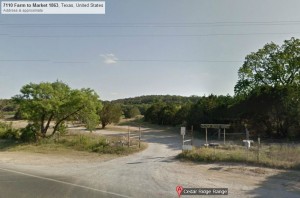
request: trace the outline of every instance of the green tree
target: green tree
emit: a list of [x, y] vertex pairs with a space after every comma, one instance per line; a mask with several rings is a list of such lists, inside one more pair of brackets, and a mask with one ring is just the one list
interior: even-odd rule
[[290, 85], [294, 84], [299, 85], [300, 79], [300, 39], [291, 38], [290, 40], [285, 40], [283, 45], [280, 46], [274, 43], [270, 43], [266, 44], [263, 48], [246, 56], [243, 66], [239, 69], [238, 76], [238, 81], [235, 87], [235, 93], [238, 95], [242, 94], [246, 94], [257, 87], [267, 85], [272, 87]]
[[264, 134], [269, 137], [275, 137], [282, 138], [290, 135], [295, 136], [299, 133], [299, 127], [300, 103], [299, 99], [300, 71], [300, 39], [291, 38], [290, 40], [285, 40], [281, 46], [274, 43], [267, 44], [261, 49], [246, 56], [244, 64], [239, 70], [239, 79], [235, 87], [235, 91], [237, 98], [236, 103], [232, 109], [243, 121], [248, 123], [255, 133], [260, 134]]
[[[46, 82], [38, 83], [40, 84], [31, 83], [24, 86], [20, 89], [21, 94], [14, 97], [14, 101], [18, 104], [21, 112], [25, 114], [28, 120], [36, 126], [38, 135], [44, 138], [49, 130], [51, 122], [54, 122], [53, 130], [49, 136], [54, 135], [62, 126], [66, 120], [76, 115], [84, 120], [86, 124], [89, 124], [89, 130], [95, 127], [96, 120], [100, 120], [96, 112], [101, 108], [101, 104], [98, 99], [99, 99], [98, 95], [91, 89], [83, 89], [79, 90], [71, 88], [63, 82], [57, 81], [52, 83]], [[93, 126], [89, 123], [94, 123]]]
[[128, 112], [128, 117], [130, 118], [134, 118], [139, 115], [141, 115], [141, 113], [138, 107], [134, 106], [135, 107], [130, 108]]
[[298, 136], [300, 133], [299, 127], [300, 109], [299, 96], [300, 98], [300, 90], [299, 86], [278, 86], [274, 87], [268, 86], [261, 86], [250, 92], [246, 98], [234, 106], [235, 112], [239, 117], [241, 119], [249, 125], [249, 127], [255, 135], [260, 135], [270, 137], [280, 138], [284, 138], [290, 136]]
[[159, 102], [157, 102], [155, 103], [148, 108], [145, 113], [145, 121], [151, 122], [152, 123], [161, 124], [160, 113], [163, 107], [165, 107], [165, 103]]
[[190, 110], [191, 110], [192, 103], [189, 103], [182, 105], [178, 111], [176, 112], [175, 117], [173, 123], [175, 125], [181, 125], [186, 124]]
[[136, 117], [136, 116], [141, 114], [138, 107], [137, 107], [133, 105], [122, 105], [122, 110], [125, 117], [126, 118], [132, 118]]
[[157, 124], [166, 125], [173, 125], [175, 122], [175, 117], [176, 113], [178, 110], [174, 104], [170, 103], [168, 104], [166, 104], [159, 112], [159, 123]]
[[16, 106], [11, 100], [7, 99], [0, 99], [0, 118], [4, 118], [6, 116], [4, 116], [6, 112], [11, 112], [15, 111], [17, 107]]
[[99, 114], [100, 114], [100, 119], [102, 126], [102, 128], [104, 128], [109, 124], [114, 123], [118, 123], [122, 114], [122, 110], [120, 105], [118, 104], [109, 103], [105, 103], [102, 109]]

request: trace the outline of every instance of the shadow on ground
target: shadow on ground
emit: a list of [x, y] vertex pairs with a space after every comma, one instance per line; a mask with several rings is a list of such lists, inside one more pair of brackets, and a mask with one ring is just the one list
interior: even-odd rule
[[0, 140], [0, 151], [6, 151], [10, 149], [11, 148], [15, 147], [17, 144], [15, 141], [9, 140]]
[[267, 177], [264, 181], [260, 183], [258, 187], [253, 190], [249, 191], [247, 194], [252, 197], [258, 198], [263, 197], [278, 197], [295, 198], [299, 198], [300, 196], [300, 171], [288, 170], [287, 170], [278, 174]]
[[[153, 143], [160, 144], [167, 146], [168, 149], [170, 149], [178, 151], [182, 149], [182, 137], [180, 134], [180, 127], [161, 126], [153, 124], [147, 122], [143, 122], [143, 119], [132, 119], [123, 122], [117, 125], [118, 126], [141, 127], [142, 141], [149, 143]], [[200, 146], [204, 142], [199, 139], [194, 138], [194, 146]], [[134, 131], [131, 131], [131, 134], [138, 136], [139, 134], [138, 130]], [[185, 139], [191, 139], [191, 137], [189, 136], [185, 136]], [[191, 144], [191, 142], [187, 142], [186, 144]], [[126, 136], [125, 134], [121, 134], [122, 136]]]

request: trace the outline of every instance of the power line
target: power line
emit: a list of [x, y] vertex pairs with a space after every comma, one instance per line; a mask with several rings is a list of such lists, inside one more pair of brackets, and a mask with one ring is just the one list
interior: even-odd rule
[[300, 34], [300, 32], [275, 32], [263, 33], [255, 32], [253, 33], [226, 33], [206, 34], [115, 34], [95, 35], [9, 35], [9, 37], [19, 38], [17, 37], [26, 38], [92, 38], [111, 37], [200, 37], [221, 36], [241, 36], [262, 35], [281, 35], [296, 34]]
[[211, 63], [209, 62], [214, 63], [227, 63], [225, 62], [232, 63], [242, 62], [244, 61], [230, 60], [184, 60], [168, 59], [123, 59], [119, 59], [115, 61], [118, 62], [204, 62]]
[[0, 59], [0, 62], [49, 62], [49, 60], [45, 60], [35, 59]]
[[[185, 59], [187, 60], [181, 59], [117, 59], [116, 62], [191, 62], [214, 63], [239, 63], [244, 61], [232, 60], [191, 60]], [[0, 62], [49, 62], [57, 64], [82, 64], [91, 63], [87, 61], [67, 61], [69, 60], [63, 61], [55, 61], [40, 59], [0, 59]]]
[[82, 61], [53, 61], [53, 63], [58, 64], [85, 64], [90, 62]]
[[32, 27], [58, 27], [62, 28], [77, 27], [191, 27], [212, 26], [248, 26], [248, 25], [252, 26], [259, 25], [257, 26], [266, 25], [299, 25], [300, 21], [299, 20], [296, 20], [292, 21], [251, 21], [237, 22], [239, 21], [231, 22], [198, 22], [176, 23], [77, 23], [69, 24], [71, 23], [63, 24], [52, 23], [40, 24], [34, 24], [18, 23], [20, 24], [4, 23], [0, 24], [0, 26], [4, 26], [17, 28]]

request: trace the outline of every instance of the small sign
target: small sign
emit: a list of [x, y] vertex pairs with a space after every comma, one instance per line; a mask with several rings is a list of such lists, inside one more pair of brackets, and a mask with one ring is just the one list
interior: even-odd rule
[[183, 145], [182, 148], [182, 150], [192, 150], [192, 145]]
[[105, 14], [105, 1], [63, 1], [41, 1], [1, 1], [1, 14]]
[[186, 129], [185, 127], [181, 127], [181, 135], [185, 135]]
[[223, 128], [227, 129], [230, 128], [230, 124], [201, 124], [201, 128], [213, 128], [218, 129]]

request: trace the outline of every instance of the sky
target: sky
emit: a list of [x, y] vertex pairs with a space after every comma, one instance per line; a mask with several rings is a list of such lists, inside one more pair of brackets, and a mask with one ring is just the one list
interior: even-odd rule
[[188, 96], [195, 95], [199, 96], [213, 94], [221, 95], [234, 94], [234, 86], [238, 79], [238, 70], [242, 65], [246, 55], [261, 48], [267, 43], [273, 42], [280, 44], [292, 37], [300, 37], [300, 0], [194, 0], [153, 0], [149, 1], [133, 0], [106, 0], [106, 15], [0, 15], [0, 98], [9, 98], [17, 94], [22, 86], [29, 83], [50, 82], [61, 80], [73, 88], [93, 88], [103, 100], [110, 100], [145, 95], [162, 95], [166, 94]]

